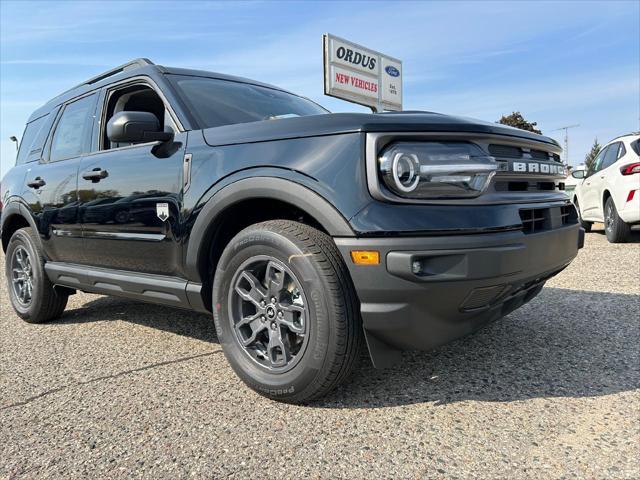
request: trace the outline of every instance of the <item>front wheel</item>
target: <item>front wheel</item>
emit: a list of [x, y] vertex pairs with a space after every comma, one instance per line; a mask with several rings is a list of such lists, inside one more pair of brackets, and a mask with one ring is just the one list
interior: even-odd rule
[[607, 238], [610, 243], [623, 243], [627, 241], [631, 233], [631, 227], [621, 219], [618, 214], [612, 197], [609, 197], [605, 203], [604, 217], [605, 231]]
[[329, 236], [306, 225], [290, 221], [276, 220], [265, 222], [248, 227], [231, 240], [224, 251], [217, 266], [213, 288], [214, 319], [218, 336], [226, 356], [233, 369], [247, 385], [267, 397], [292, 403], [301, 403], [323, 396], [343, 381], [352, 370], [363, 342], [363, 335], [356, 296], [346, 267], [335, 245]]

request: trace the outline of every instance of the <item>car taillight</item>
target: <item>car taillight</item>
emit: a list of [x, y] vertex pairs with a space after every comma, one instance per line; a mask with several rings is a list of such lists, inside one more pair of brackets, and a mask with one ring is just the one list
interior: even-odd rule
[[640, 163], [635, 163], [621, 167], [620, 171], [622, 175], [630, 175], [638, 173], [640, 173]]

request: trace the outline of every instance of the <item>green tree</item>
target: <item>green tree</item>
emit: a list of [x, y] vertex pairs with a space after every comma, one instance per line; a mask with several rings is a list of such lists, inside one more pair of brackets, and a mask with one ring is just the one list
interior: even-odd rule
[[543, 133], [539, 129], [535, 128], [537, 126], [537, 122], [530, 122], [524, 119], [522, 115], [519, 111], [515, 111], [508, 115], [503, 115], [497, 123], [510, 126], [539, 134]]
[[594, 165], [595, 160], [597, 156], [600, 152], [602, 148], [598, 141], [596, 137], [592, 146], [590, 150], [585, 157], [585, 161], [584, 162], [587, 170], [591, 170]]

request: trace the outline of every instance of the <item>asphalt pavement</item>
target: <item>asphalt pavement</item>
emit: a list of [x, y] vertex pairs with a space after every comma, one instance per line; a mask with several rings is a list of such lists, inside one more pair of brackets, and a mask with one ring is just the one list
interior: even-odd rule
[[386, 371], [373, 370], [364, 354], [353, 379], [326, 398], [304, 407], [271, 402], [246, 388], [227, 365], [209, 316], [121, 299], [80, 293], [72, 297], [62, 319], [42, 326], [23, 323], [10, 307], [4, 280], [0, 289], [0, 478], [171, 478], [477, 478], [481, 479], [556, 478], [640, 478], [640, 237], [629, 244], [609, 245], [601, 231], [587, 234], [586, 245], [571, 266], [550, 282], [533, 302], [473, 335], [431, 352], [406, 353], [402, 365]]

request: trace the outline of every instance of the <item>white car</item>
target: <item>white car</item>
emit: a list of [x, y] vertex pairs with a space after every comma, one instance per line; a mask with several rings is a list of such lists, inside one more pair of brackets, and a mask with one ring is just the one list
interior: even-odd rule
[[[582, 179], [580, 179], [573, 175], [576, 171], [582, 170], [586, 170], [586, 166], [584, 164], [580, 164], [573, 169], [566, 178], [564, 182], [565, 186], [565, 191], [566, 195], [573, 199], [576, 186], [582, 183]], [[584, 174], [583, 174], [581, 178], [584, 178]], [[580, 175], [577, 176], [580, 177]]]
[[578, 211], [582, 225], [586, 231], [590, 230], [593, 222], [604, 222], [607, 239], [612, 243], [626, 242], [630, 235], [631, 225], [640, 223], [640, 134], [636, 133], [615, 138], [605, 145], [594, 161], [593, 166], [585, 172], [578, 170], [571, 173], [574, 178], [583, 180], [575, 189], [572, 199]]

